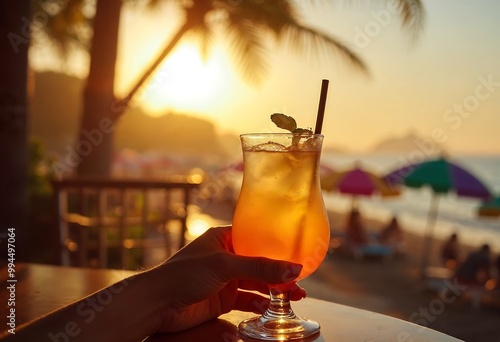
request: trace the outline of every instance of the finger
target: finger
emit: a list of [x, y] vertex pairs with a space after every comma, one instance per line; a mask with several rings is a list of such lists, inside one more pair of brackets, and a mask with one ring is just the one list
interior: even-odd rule
[[236, 310], [256, 313], [259, 314], [263, 314], [269, 306], [270, 303], [269, 298], [260, 295], [256, 293], [251, 292], [239, 291], [237, 297], [234, 309]]
[[[269, 292], [269, 288], [267, 284], [259, 283], [252, 281], [243, 281], [238, 281], [238, 288], [249, 291], [257, 291], [268, 296]], [[290, 288], [290, 300], [297, 301], [302, 299], [307, 296], [306, 290], [296, 283]]]
[[261, 282], [257, 282], [250, 280], [240, 280], [238, 284], [238, 288], [251, 291], [257, 291], [264, 294], [269, 294], [269, 288], [267, 284]]
[[302, 299], [306, 297], [307, 295], [307, 293], [305, 289], [301, 287], [297, 284], [296, 286], [291, 289], [290, 298], [293, 301], [297, 301]]
[[[219, 246], [224, 249], [232, 252], [232, 245], [231, 226], [219, 226], [217, 227], [213, 227], [209, 229], [203, 234], [193, 242], [197, 242], [199, 240], [202, 245], [208, 244], [212, 248]], [[210, 244], [214, 242], [214, 245]]]
[[263, 257], [245, 257], [227, 253], [224, 261], [227, 267], [226, 269], [225, 276], [230, 278], [226, 280], [238, 279], [251, 280], [259, 282], [270, 284], [278, 284], [289, 283], [298, 277], [302, 269], [302, 265], [285, 261], [268, 259]]
[[221, 227], [213, 227], [209, 229], [190, 243], [185, 246], [179, 251], [169, 258], [169, 260], [175, 260], [187, 258], [192, 258], [197, 256], [202, 257], [215, 251], [227, 251], [232, 252], [231, 235], [231, 226], [223, 226]]

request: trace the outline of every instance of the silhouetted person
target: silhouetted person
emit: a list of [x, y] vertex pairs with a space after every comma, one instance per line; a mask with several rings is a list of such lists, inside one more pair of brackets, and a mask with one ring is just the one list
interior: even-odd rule
[[495, 260], [495, 265], [494, 265], [496, 273], [496, 281], [495, 288], [496, 290], [500, 290], [500, 255], [498, 255]]
[[457, 266], [459, 261], [459, 242], [457, 233], [454, 233], [446, 240], [441, 249], [441, 260], [446, 267], [454, 270]]
[[490, 253], [491, 255], [490, 246], [487, 244], [483, 244], [479, 250], [470, 253], [464, 262], [460, 264], [456, 270], [455, 276], [458, 282], [471, 285], [484, 285], [489, 278], [490, 280], [491, 258]]
[[364, 244], [368, 243], [368, 237], [365, 231], [365, 229], [361, 219], [361, 215], [357, 209], [353, 209], [350, 214], [347, 224], [346, 229], [347, 238], [348, 242], [356, 244]]
[[394, 216], [391, 220], [381, 231], [379, 235], [378, 239], [381, 244], [393, 245], [397, 245], [403, 242], [403, 233], [396, 216]]

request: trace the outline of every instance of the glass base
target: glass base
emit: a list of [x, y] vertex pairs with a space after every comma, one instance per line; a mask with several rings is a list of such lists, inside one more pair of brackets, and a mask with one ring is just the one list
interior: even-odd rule
[[320, 330], [320, 325], [315, 321], [293, 315], [293, 318], [273, 317], [267, 317], [265, 313], [263, 316], [248, 319], [241, 322], [238, 327], [240, 333], [245, 336], [256, 339], [271, 341], [279, 341], [301, 339], [317, 334]]

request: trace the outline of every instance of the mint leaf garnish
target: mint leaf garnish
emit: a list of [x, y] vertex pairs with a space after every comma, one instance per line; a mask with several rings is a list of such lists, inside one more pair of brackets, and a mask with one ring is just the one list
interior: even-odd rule
[[310, 129], [297, 128], [292, 132], [297, 134], [308, 135], [313, 134], [312, 130]]
[[289, 131], [293, 133], [297, 128], [297, 125], [295, 119], [290, 116], [280, 113], [275, 113], [271, 115], [271, 119], [278, 127]]
[[296, 128], [298, 127], [294, 118], [281, 113], [275, 113], [271, 115], [271, 120], [280, 128], [290, 131], [291, 133], [302, 134], [311, 134], [313, 133], [311, 129]]
[[291, 133], [298, 134], [292, 138], [292, 147], [298, 148], [301, 139], [301, 135], [309, 135], [313, 134], [312, 130], [310, 129], [297, 128], [296, 122], [294, 118], [281, 113], [275, 113], [271, 115], [271, 120], [280, 128], [290, 131]]

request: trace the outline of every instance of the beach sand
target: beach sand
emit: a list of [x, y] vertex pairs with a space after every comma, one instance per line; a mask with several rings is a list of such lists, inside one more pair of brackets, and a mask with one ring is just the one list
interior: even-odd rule
[[[422, 250], [424, 237], [405, 231], [405, 243], [404, 254], [385, 260], [375, 258], [359, 260], [336, 250], [328, 254], [324, 261], [315, 273], [299, 283], [306, 289], [309, 297], [316, 298], [384, 314], [419, 324], [469, 342], [487, 342], [500, 341], [500, 304], [483, 304], [478, 308], [474, 308], [470, 299], [467, 295], [458, 296], [449, 290], [446, 295], [427, 290], [420, 271]], [[205, 212], [222, 222], [230, 222], [232, 216], [231, 205], [216, 203], [205, 208]], [[329, 218], [333, 232], [339, 232], [345, 221], [345, 214], [329, 212]], [[441, 241], [433, 241], [430, 264], [438, 266], [437, 254]], [[383, 223], [365, 217], [365, 222], [374, 230], [379, 230]], [[462, 246], [462, 255], [465, 256], [475, 246]], [[321, 316], [314, 319], [321, 321]]]
[[[421, 275], [421, 258], [424, 241], [423, 237], [405, 231], [405, 243], [404, 254], [388, 260], [376, 259], [355, 260], [351, 256], [336, 252], [329, 254], [318, 270], [308, 278], [302, 281], [301, 285], [308, 291], [308, 296], [385, 314], [423, 325], [469, 342], [500, 341], [500, 306], [483, 304], [477, 309], [473, 308], [471, 300], [465, 295], [459, 296], [450, 291], [443, 299], [441, 293], [427, 290]], [[333, 231], [338, 231], [345, 221], [345, 215], [330, 212], [329, 216]], [[430, 265], [439, 265], [437, 258], [439, 248], [443, 241], [434, 240], [432, 246]], [[369, 219], [369, 226], [376, 230], [383, 225], [379, 222]], [[464, 256], [477, 246], [462, 246], [461, 253]]]

